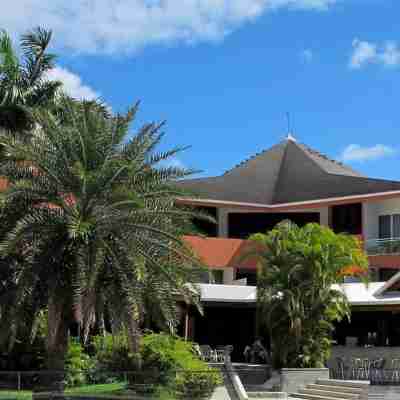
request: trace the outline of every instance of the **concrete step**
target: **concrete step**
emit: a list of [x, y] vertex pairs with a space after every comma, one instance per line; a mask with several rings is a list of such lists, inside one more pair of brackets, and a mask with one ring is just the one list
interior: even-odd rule
[[347, 399], [335, 397], [328, 396], [322, 395], [299, 393], [293, 393], [289, 395], [295, 398], [309, 400], [347, 400]]
[[260, 385], [266, 382], [270, 378], [271, 372], [271, 367], [267, 365], [251, 364], [233, 363], [232, 365], [244, 385]]
[[318, 379], [316, 383], [321, 385], [334, 386], [350, 387], [355, 388], [363, 389], [363, 390], [367, 389], [370, 385], [369, 381], [355, 381], [345, 380], [325, 379]]
[[360, 394], [347, 393], [341, 392], [338, 386], [337, 389], [329, 390], [323, 390], [319, 389], [309, 388], [299, 389], [299, 393], [303, 394], [307, 394], [324, 396], [334, 398], [346, 399], [351, 400], [359, 400], [360, 398]]
[[247, 394], [249, 398], [261, 400], [262, 399], [267, 399], [271, 400], [272, 399], [274, 400], [279, 399], [286, 400], [288, 395], [284, 392], [247, 392]]
[[359, 395], [364, 393], [364, 389], [360, 388], [344, 386], [334, 385], [329, 385], [313, 384], [309, 384], [305, 386], [307, 388], [321, 390], [330, 391], [334, 391], [336, 390], [341, 392], [344, 393], [358, 394]]

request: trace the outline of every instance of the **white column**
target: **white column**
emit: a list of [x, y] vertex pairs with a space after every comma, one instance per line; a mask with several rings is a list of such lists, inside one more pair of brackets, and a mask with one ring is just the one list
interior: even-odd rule
[[232, 284], [232, 283], [235, 279], [235, 272], [234, 268], [225, 268], [223, 272], [223, 284], [228, 285]]
[[329, 227], [329, 207], [325, 207], [320, 209], [320, 225], [323, 226]]

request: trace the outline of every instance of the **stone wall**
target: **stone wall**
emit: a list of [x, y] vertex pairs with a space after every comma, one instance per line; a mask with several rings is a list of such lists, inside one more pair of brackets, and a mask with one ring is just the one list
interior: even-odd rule
[[293, 393], [297, 393], [299, 389], [305, 387], [307, 384], [314, 383], [319, 379], [329, 379], [329, 369], [325, 368], [306, 368], [308, 369], [293, 368], [287, 369], [285, 368], [281, 370], [281, 392]]
[[328, 362], [328, 368], [337, 368], [336, 357], [340, 357], [344, 359], [349, 362], [353, 358], [358, 358], [365, 359], [363, 358], [374, 359], [382, 358], [386, 359], [385, 368], [391, 368], [391, 361], [396, 358], [400, 360], [400, 347], [371, 347], [367, 348], [361, 347], [339, 346], [332, 347], [332, 352], [330, 360]]

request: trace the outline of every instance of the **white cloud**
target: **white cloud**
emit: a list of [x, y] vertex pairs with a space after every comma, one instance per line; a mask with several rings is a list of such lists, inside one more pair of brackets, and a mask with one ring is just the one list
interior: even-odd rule
[[83, 84], [81, 78], [77, 75], [65, 68], [57, 66], [51, 70], [47, 74], [47, 78], [50, 80], [57, 80], [63, 82], [63, 89], [65, 93], [74, 98], [81, 100], [94, 100], [99, 98], [100, 94], [90, 87]]
[[304, 49], [300, 54], [300, 57], [303, 62], [307, 63], [311, 63], [313, 59], [313, 54], [312, 50], [308, 49]]
[[32, 28], [32, 23], [53, 29], [55, 34], [55, 42], [58, 50], [65, 49], [83, 53], [128, 53], [153, 44], [168, 44], [176, 42], [192, 43], [196, 41], [213, 41], [221, 39], [243, 24], [250, 22], [267, 12], [280, 8], [324, 11], [340, 0], [74, 0], [70, 1], [60, 0], [18, 0], [14, 2], [9, 1], [0, 14], [0, 26], [16, 35]]
[[368, 64], [380, 64], [389, 67], [393, 67], [400, 66], [400, 49], [397, 43], [392, 41], [387, 42], [385, 45], [380, 46], [376, 43], [365, 41], [361, 41], [358, 39], [354, 39], [352, 44], [353, 50], [349, 65], [353, 69], [359, 69]]
[[369, 147], [363, 147], [358, 144], [349, 144], [343, 151], [339, 159], [345, 162], [356, 161], [360, 162], [379, 159], [387, 157], [392, 155], [396, 153], [396, 150], [392, 147], [381, 144], [377, 144], [373, 146]]
[[375, 62], [377, 55], [377, 48], [375, 44], [370, 43], [366, 41], [361, 41], [355, 38], [352, 43], [353, 49], [353, 53], [351, 57], [350, 63], [350, 67], [356, 69], [360, 68], [364, 65], [368, 63]]
[[387, 66], [400, 66], [400, 49], [396, 42], [388, 42], [385, 46], [383, 51], [380, 56], [383, 63]]

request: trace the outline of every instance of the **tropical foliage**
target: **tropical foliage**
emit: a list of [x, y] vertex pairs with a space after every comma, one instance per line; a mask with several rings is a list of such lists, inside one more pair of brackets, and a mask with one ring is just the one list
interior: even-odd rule
[[54, 67], [55, 56], [47, 51], [53, 34], [50, 31], [40, 28], [36, 29], [22, 36], [20, 43], [22, 55], [20, 60], [13, 46], [10, 36], [4, 31], [0, 32], [0, 127], [10, 132], [19, 134], [29, 135], [34, 127], [34, 111], [38, 108], [51, 107], [54, 103], [57, 91], [62, 83], [48, 80], [46, 76], [47, 72]]
[[2, 219], [0, 248], [2, 255], [16, 260], [12, 265], [15, 287], [8, 299], [8, 309], [0, 314], [0, 326], [17, 327], [24, 308], [28, 306], [32, 315], [37, 315], [45, 303], [47, 307], [47, 325], [48, 369], [63, 369], [68, 342], [68, 328], [77, 323], [84, 337], [88, 336], [90, 329], [106, 310], [114, 326], [127, 328], [130, 352], [137, 357], [136, 366], [140, 368], [140, 327], [149, 309], [149, 292], [153, 300], [151, 306], [157, 308], [159, 322], [173, 330], [177, 323], [178, 312], [176, 304], [177, 295], [184, 301], [197, 302], [197, 293], [187, 283], [198, 279], [200, 271], [196, 261], [181, 239], [183, 233], [189, 229], [193, 212], [175, 207], [175, 197], [183, 194], [176, 189], [174, 181], [191, 174], [190, 170], [160, 165], [182, 149], [178, 148], [163, 152], [154, 151], [162, 138], [162, 124], [152, 123], [144, 125], [137, 134], [129, 136], [129, 127], [139, 109], [136, 104], [127, 114], [112, 116], [104, 107], [93, 102], [78, 103], [64, 98], [59, 105], [63, 109], [62, 120], [48, 111], [42, 109], [35, 112], [38, 130], [29, 142], [17, 136], [3, 135], [1, 139], [5, 154], [0, 167], [0, 172], [9, 182], [9, 187], [2, 195], [1, 211]]
[[331, 334], [334, 328], [334, 322], [350, 316], [348, 303], [339, 286], [332, 286], [344, 281], [344, 272], [351, 266], [358, 266], [350, 269], [353, 276], [356, 270], [364, 277], [367, 270], [367, 259], [357, 239], [349, 235], [336, 234], [328, 228], [315, 224], [309, 224], [301, 228], [289, 222], [283, 222], [267, 234], [255, 234], [250, 239], [258, 244], [256, 253], [260, 266], [258, 281], [258, 299], [260, 324], [268, 330], [271, 341], [274, 364], [278, 367], [323, 367], [329, 356], [331, 344]]

